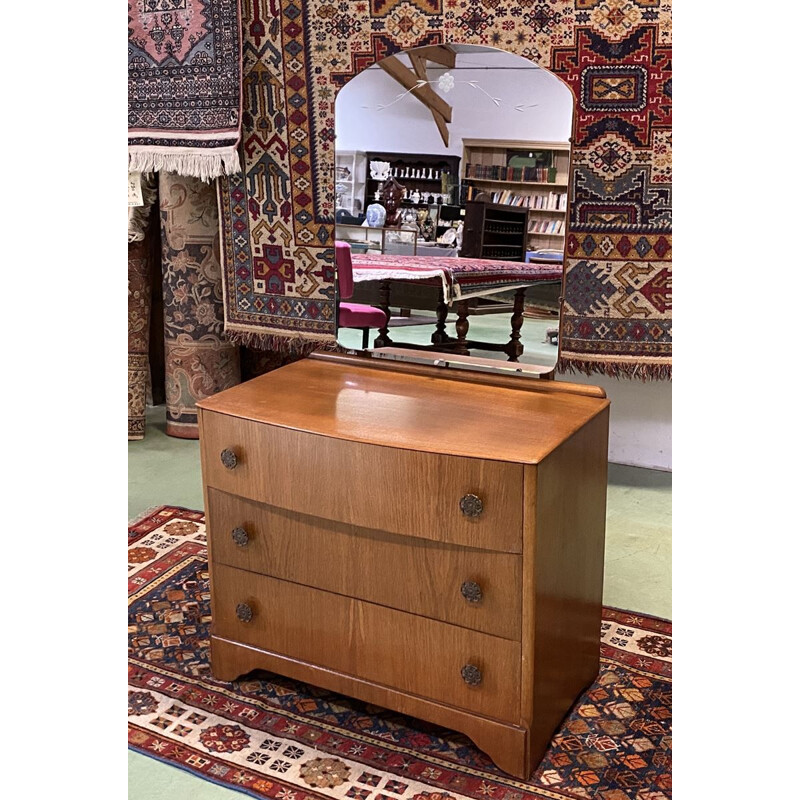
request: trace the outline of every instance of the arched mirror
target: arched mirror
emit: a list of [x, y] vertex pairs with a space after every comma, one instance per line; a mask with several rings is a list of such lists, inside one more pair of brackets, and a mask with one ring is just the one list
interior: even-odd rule
[[486, 370], [499, 370], [532, 375], [551, 375], [558, 356], [558, 329], [566, 228], [573, 96], [560, 79], [526, 58], [487, 46], [451, 44], [417, 48], [393, 55], [362, 71], [337, 93], [335, 109], [336, 133], [335, 197], [336, 207], [338, 342], [350, 351], [369, 350], [372, 356]]

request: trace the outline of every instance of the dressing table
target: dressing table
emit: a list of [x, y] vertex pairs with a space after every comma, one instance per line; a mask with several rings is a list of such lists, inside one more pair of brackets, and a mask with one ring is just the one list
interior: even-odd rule
[[200, 432], [212, 599], [211, 667], [216, 678], [229, 681], [262, 668], [465, 733], [505, 771], [524, 780], [536, 768], [561, 720], [598, 672], [603, 569], [609, 404], [602, 390], [593, 387], [336, 354], [316, 354], [201, 401]]

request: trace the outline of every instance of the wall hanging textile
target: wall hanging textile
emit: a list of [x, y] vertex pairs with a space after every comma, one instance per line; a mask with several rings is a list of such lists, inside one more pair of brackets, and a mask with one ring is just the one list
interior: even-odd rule
[[255, 673], [233, 684], [214, 680], [210, 674], [208, 660], [210, 614], [204, 514], [165, 505], [146, 514], [129, 528], [129, 744], [132, 749], [187, 770], [203, 778], [259, 798], [351, 798], [357, 800], [566, 800], [580, 797], [607, 800], [667, 800], [671, 795], [671, 623], [641, 615], [604, 608], [601, 630], [601, 667], [595, 683], [584, 692], [554, 737], [545, 758], [528, 783], [505, 775], [462, 735], [269, 673]]
[[401, 49], [443, 43], [485, 44], [524, 56], [551, 70], [571, 88], [576, 101], [570, 186], [572, 198], [566, 235], [566, 284], [559, 370], [665, 379], [671, 376], [671, 5], [659, 0], [563, 0], [557, 2], [462, 0], [369, 0], [341, 5], [325, 0], [276, 0], [268, 5], [242, 0], [244, 63], [244, 122], [241, 148], [243, 173], [219, 181], [222, 216], [226, 328], [238, 341], [289, 351], [306, 350], [333, 340], [334, 103], [336, 92], [361, 70]]
[[129, 169], [136, 171], [162, 170], [207, 179], [239, 170], [238, 144], [241, 130], [241, 34], [239, 0], [128, 0], [128, 79]]
[[240, 371], [238, 347], [223, 336], [222, 279], [219, 257], [219, 220], [214, 186], [195, 178], [188, 178], [161, 172], [159, 176], [165, 347], [167, 434], [182, 438], [198, 438], [196, 402], [239, 383]]

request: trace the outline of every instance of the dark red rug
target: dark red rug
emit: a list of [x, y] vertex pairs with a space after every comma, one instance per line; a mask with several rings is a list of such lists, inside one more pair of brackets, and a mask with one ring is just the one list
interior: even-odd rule
[[130, 748], [251, 796], [295, 800], [326, 798], [362, 800], [526, 800], [580, 798], [603, 800], [667, 800], [671, 795], [671, 622], [613, 609], [604, 609], [601, 632], [601, 670], [594, 684], [579, 698], [529, 783], [506, 776], [462, 735], [266, 672], [236, 683], [214, 681], [208, 666], [209, 589], [203, 513], [167, 506], [149, 512], [129, 527], [129, 740]]

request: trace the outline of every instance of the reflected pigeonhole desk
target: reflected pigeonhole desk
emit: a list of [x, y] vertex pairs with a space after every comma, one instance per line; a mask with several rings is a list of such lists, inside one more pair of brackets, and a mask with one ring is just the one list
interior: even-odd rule
[[[376, 349], [393, 345], [417, 349], [428, 349], [465, 355], [472, 349], [504, 352], [510, 361], [517, 361], [523, 350], [520, 331], [523, 321], [525, 290], [530, 286], [546, 281], [561, 283], [563, 272], [562, 264], [525, 263], [496, 260], [444, 257], [421, 257], [398, 255], [354, 253], [352, 257], [355, 288], [354, 301], [378, 306], [387, 313], [387, 324], [380, 329], [374, 343]], [[510, 338], [506, 343], [483, 342], [469, 339], [469, 300], [514, 290]], [[392, 304], [411, 308], [436, 310], [436, 322], [430, 346], [398, 342], [390, 338], [389, 331]], [[456, 338], [446, 333], [447, 314], [453, 305], [457, 311]]]

